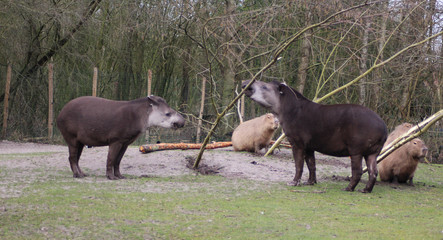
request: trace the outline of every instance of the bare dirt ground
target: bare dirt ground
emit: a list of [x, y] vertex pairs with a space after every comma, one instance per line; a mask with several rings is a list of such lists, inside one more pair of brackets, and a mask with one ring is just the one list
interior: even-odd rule
[[[218, 175], [228, 178], [236, 178], [270, 182], [290, 182], [294, 176], [295, 168], [290, 149], [284, 149], [276, 150], [273, 156], [267, 157], [245, 152], [234, 152], [231, 147], [219, 149], [205, 150], [200, 166], [205, 165], [216, 170]], [[72, 178], [68, 160], [68, 146], [31, 143], [22, 143], [7, 141], [0, 141], [0, 164], [0, 170], [17, 169], [10, 177], [11, 181], [15, 178], [24, 176], [28, 177], [33, 174], [33, 169], [48, 169], [44, 171], [62, 172], [68, 178]], [[179, 176], [197, 174], [186, 166], [189, 157], [195, 158], [199, 150], [175, 150], [159, 151], [146, 154], [140, 153], [137, 147], [129, 147], [124, 156], [121, 165], [121, 171], [123, 175], [130, 178], [139, 177], [160, 177]], [[90, 176], [105, 178], [105, 170], [108, 147], [97, 147], [93, 148], [85, 148], [79, 163], [84, 172]], [[317, 177], [319, 181], [331, 179], [333, 175], [346, 176], [351, 172], [349, 158], [336, 158], [322, 155], [317, 153]], [[308, 175], [306, 165], [302, 180], [307, 181]], [[33, 176], [33, 180], [45, 177], [40, 175]], [[2, 191], [0, 186], [0, 196]]]

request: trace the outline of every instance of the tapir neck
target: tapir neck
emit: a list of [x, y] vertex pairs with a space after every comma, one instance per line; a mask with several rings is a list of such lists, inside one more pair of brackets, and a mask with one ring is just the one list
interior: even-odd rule
[[149, 126], [148, 123], [149, 115], [152, 111], [152, 107], [150, 103], [148, 98], [141, 98], [139, 99], [138, 99], [130, 101], [130, 104], [134, 106], [134, 113], [138, 114], [139, 115], [138, 117], [140, 126], [142, 126], [144, 132]]
[[285, 92], [280, 98], [280, 106], [282, 106], [275, 114], [279, 120], [281, 125], [290, 124], [289, 120], [292, 121], [297, 121], [298, 118], [303, 117], [303, 115], [309, 114], [313, 111], [310, 110], [316, 109], [320, 104], [315, 103], [309, 100], [302, 95], [296, 91], [289, 89], [290, 90]]

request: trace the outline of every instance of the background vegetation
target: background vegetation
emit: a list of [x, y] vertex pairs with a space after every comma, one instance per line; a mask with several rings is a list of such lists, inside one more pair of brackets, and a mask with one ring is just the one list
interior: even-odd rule
[[[164, 97], [170, 105], [188, 116], [189, 124], [173, 140], [195, 141], [195, 125], [200, 107], [200, 89], [202, 77], [208, 79], [207, 94], [208, 98], [203, 117], [205, 121], [213, 121], [218, 111], [228, 104], [235, 94], [235, 89], [242, 80], [248, 79], [271, 59], [276, 46], [294, 33], [343, 9], [365, 2], [344, 0], [282, 1], [267, 0], [243, 1], [182, 0], [178, 1], [150, 0], [125, 1], [105, 0], [45, 0], [39, 1], [17, 0], [0, 0], [0, 86], [5, 86], [7, 64], [13, 65], [7, 139], [21, 139], [47, 136], [48, 97], [47, 64], [53, 62], [55, 87], [54, 103], [56, 115], [69, 100], [82, 95], [91, 95], [93, 67], [99, 68], [99, 87], [98, 96], [112, 99], [125, 100], [146, 96], [148, 69], [153, 71], [153, 94]], [[278, 80], [285, 81], [311, 99], [321, 96], [355, 78], [375, 63], [382, 61], [404, 48], [442, 30], [443, 2], [435, 0], [382, 0], [337, 16], [327, 24], [307, 32], [284, 52], [281, 59], [261, 76], [262, 81]], [[443, 63], [442, 38], [438, 37], [408, 51], [386, 65], [372, 72], [357, 84], [327, 99], [324, 103], [357, 103], [365, 105], [380, 114], [390, 128], [401, 122], [417, 122], [443, 108]], [[443, 139], [441, 123], [431, 129], [423, 138], [430, 148], [430, 160], [437, 161]], [[216, 140], [229, 139], [233, 129], [238, 123], [236, 109], [232, 109], [215, 135]], [[265, 110], [247, 100], [246, 105], [246, 120], [262, 114]], [[4, 91], [0, 90], [0, 102], [4, 102]]]

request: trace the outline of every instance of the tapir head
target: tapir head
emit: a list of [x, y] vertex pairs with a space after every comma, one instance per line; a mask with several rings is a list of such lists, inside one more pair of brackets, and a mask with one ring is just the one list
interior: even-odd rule
[[[245, 91], [245, 95], [261, 105], [266, 108], [268, 108], [278, 115], [280, 108], [280, 93], [281, 83], [277, 82], [272, 82], [268, 83], [259, 81], [255, 81], [253, 84], [248, 87]], [[245, 88], [250, 82], [250, 80], [242, 81], [242, 88]]]
[[157, 126], [167, 128], [180, 128], [184, 126], [185, 122], [184, 118], [181, 115], [171, 108], [168, 105], [164, 99], [160, 97], [152, 95], [148, 97], [149, 103], [152, 108], [150, 113], [148, 117], [148, 127]]

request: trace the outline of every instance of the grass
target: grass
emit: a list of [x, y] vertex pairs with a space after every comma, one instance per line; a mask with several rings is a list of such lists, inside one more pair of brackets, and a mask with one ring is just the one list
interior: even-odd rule
[[0, 161], [13, 159], [20, 158], [28, 157], [45, 156], [51, 155], [54, 153], [50, 152], [36, 152], [32, 153], [18, 153], [4, 154], [0, 154]]
[[[386, 184], [378, 184], [371, 195], [357, 192], [344, 192], [340, 190], [346, 186], [347, 182], [324, 181], [314, 186], [290, 187], [283, 184], [274, 184], [238, 179], [228, 179], [218, 176], [194, 176], [143, 178], [130, 177], [120, 181], [108, 181], [102, 176], [93, 176], [83, 179], [72, 179], [69, 171], [50, 171], [42, 168], [34, 179], [22, 178], [10, 183], [6, 169], [0, 172], [0, 219], [0, 239], [201, 239], [370, 239], [443, 239], [443, 166], [420, 164], [416, 174], [416, 187], [401, 186], [397, 187]], [[20, 181], [26, 182], [19, 196], [3, 197], [1, 190], [5, 187], [13, 188], [20, 185]], [[39, 178], [44, 172], [46, 177]]]

